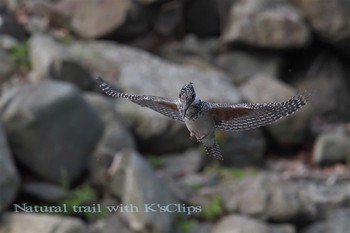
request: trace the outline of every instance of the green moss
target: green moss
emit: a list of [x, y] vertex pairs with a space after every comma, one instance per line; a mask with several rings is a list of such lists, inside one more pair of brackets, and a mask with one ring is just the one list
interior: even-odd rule
[[149, 155], [148, 160], [152, 165], [153, 166], [158, 169], [163, 168], [165, 165], [165, 159], [158, 156], [152, 156], [154, 155], [150, 156]]
[[187, 219], [181, 218], [177, 218], [175, 222], [176, 228], [180, 231], [178, 232], [185, 233], [191, 233], [193, 228], [197, 226], [198, 225], [198, 221], [196, 220]]
[[214, 196], [210, 204], [202, 209], [201, 216], [206, 220], [207, 220], [211, 221], [216, 219], [223, 215], [224, 212], [223, 203], [221, 196], [217, 195], [215, 196]]
[[208, 174], [212, 174], [219, 175], [224, 181], [234, 179], [242, 179], [251, 176], [256, 175], [258, 171], [256, 169], [252, 168], [245, 168], [227, 167], [223, 167], [216, 164], [212, 164], [214, 165], [210, 165], [204, 168], [204, 173]]
[[9, 53], [12, 58], [16, 63], [18, 67], [19, 71], [23, 72], [27, 72], [31, 69], [29, 55], [29, 49], [27, 41], [22, 43], [20, 43], [10, 49]]
[[95, 190], [90, 186], [86, 184], [84, 184], [68, 192], [67, 198], [63, 199], [60, 204], [66, 204], [67, 208], [67, 213], [63, 213], [64, 215], [81, 217], [89, 220], [100, 219], [105, 218], [108, 214], [106, 209], [101, 206], [101, 212], [94, 211], [78, 212], [74, 212], [74, 206], [80, 207], [85, 206], [89, 207], [93, 206], [93, 203], [97, 203], [97, 194]]

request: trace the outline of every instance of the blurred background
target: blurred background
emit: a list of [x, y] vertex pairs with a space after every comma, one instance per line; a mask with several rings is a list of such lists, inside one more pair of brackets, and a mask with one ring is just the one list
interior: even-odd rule
[[[59, 0], [0, 0], [0, 218], [0, 233], [34, 232], [131, 233], [137, 232], [152, 233], [261, 233], [350, 233], [350, 110], [350, 18], [350, 0]], [[295, 114], [266, 127], [240, 132], [217, 132], [217, 140], [223, 151], [224, 161], [215, 161], [206, 155], [202, 146], [189, 139], [189, 133], [183, 124], [125, 100], [111, 99], [100, 92], [95, 81], [96, 76], [102, 77], [121, 91], [136, 94], [147, 94], [176, 98], [182, 86], [192, 80], [199, 98], [210, 101], [237, 103], [245, 102], [260, 103], [286, 101], [297, 93], [312, 92], [311, 102]], [[155, 212], [145, 213], [143, 206], [154, 203]], [[105, 206], [120, 206], [119, 211], [110, 213]], [[158, 205], [170, 207], [162, 214]], [[57, 212], [47, 210], [47, 206], [56, 206]], [[126, 208], [132, 204], [138, 207], [139, 211]], [[80, 211], [73, 211], [73, 205], [83, 207]], [[201, 210], [189, 214], [191, 207]], [[23, 208], [16, 214], [16, 205]], [[64, 206], [68, 209], [64, 212], [58, 209]]]

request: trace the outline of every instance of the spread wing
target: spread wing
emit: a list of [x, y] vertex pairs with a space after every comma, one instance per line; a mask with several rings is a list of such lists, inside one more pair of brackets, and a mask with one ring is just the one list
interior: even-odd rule
[[244, 130], [251, 129], [263, 126], [270, 124], [283, 117], [293, 113], [299, 109], [306, 104], [308, 100], [308, 96], [300, 94], [295, 96], [289, 100], [284, 102], [274, 103], [252, 104], [248, 103], [242, 104], [224, 104], [212, 103], [209, 112], [213, 116], [216, 128], [224, 130]]
[[143, 107], [147, 107], [153, 110], [166, 116], [176, 120], [183, 121], [183, 119], [177, 107], [176, 101], [172, 99], [163, 97], [159, 97], [150, 95], [136, 95], [124, 93], [118, 91], [113, 87], [109, 84], [105, 82], [102, 78], [98, 77], [97, 79], [99, 86], [104, 93], [110, 96], [118, 98], [124, 98], [129, 100]]

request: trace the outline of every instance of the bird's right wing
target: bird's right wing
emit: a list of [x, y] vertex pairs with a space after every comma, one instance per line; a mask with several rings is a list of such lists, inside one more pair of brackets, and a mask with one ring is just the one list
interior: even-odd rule
[[168, 98], [149, 95], [136, 95], [124, 93], [118, 91], [113, 87], [102, 79], [103, 78], [98, 77], [96, 79], [102, 91], [106, 94], [113, 97], [120, 98], [124, 98], [129, 100], [143, 107], [147, 107], [153, 110], [166, 116], [176, 120], [183, 121], [183, 119], [177, 107], [176, 101], [172, 99]]
[[299, 109], [307, 103], [309, 96], [300, 94], [295, 96], [289, 100], [284, 102], [270, 103], [255, 104], [251, 103], [237, 104], [224, 104], [212, 103], [209, 111], [214, 119], [215, 125], [216, 128], [224, 130], [244, 130], [251, 129], [263, 126], [270, 124], [283, 117], [293, 113]]

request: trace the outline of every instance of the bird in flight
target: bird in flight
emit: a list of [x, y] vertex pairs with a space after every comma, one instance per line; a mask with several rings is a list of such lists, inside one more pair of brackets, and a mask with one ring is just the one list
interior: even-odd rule
[[192, 81], [181, 88], [178, 99], [174, 99], [149, 95], [136, 95], [119, 92], [112, 86], [99, 77], [96, 79], [99, 86], [104, 93], [112, 97], [127, 99], [143, 107], [147, 107], [172, 119], [184, 122], [190, 133], [191, 138], [195, 138], [204, 145], [206, 152], [211, 156], [222, 161], [223, 159], [220, 148], [215, 139], [215, 129], [230, 131], [247, 130], [271, 124], [279, 119], [295, 112], [303, 106], [307, 104], [308, 100], [308, 95], [299, 94], [284, 102], [264, 103], [243, 103], [239, 104], [221, 103], [213, 103], [201, 100], [196, 95]]

